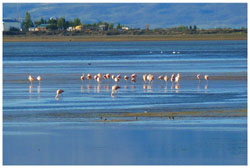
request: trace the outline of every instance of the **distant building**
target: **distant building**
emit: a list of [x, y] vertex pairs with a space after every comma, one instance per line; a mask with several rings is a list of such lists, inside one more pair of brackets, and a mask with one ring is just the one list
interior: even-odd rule
[[3, 31], [10, 31], [11, 28], [13, 28], [21, 30], [21, 23], [15, 20], [9, 19], [3, 19]]
[[124, 26], [123, 25], [122, 30], [129, 30], [130, 28], [126, 26]]
[[79, 25], [74, 28], [76, 31], [82, 31], [83, 30], [83, 26], [81, 25]]
[[107, 31], [108, 29], [108, 25], [102, 24], [104, 25], [99, 25], [99, 30], [103, 31]]
[[49, 25], [50, 24], [40, 24], [42, 25], [38, 25], [35, 29], [35, 31], [46, 31]]
[[30, 26], [29, 31], [36, 31], [36, 27], [31, 27]]
[[74, 31], [76, 29], [73, 27], [69, 27], [68, 26], [67, 31]]

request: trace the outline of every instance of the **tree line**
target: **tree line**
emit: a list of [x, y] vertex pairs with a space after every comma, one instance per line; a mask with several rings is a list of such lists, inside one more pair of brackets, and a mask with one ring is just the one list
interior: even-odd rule
[[84, 23], [78, 18], [73, 19], [73, 21], [67, 21], [64, 17], [56, 18], [51, 18], [47, 20], [46, 21], [43, 17], [39, 20], [33, 22], [29, 13], [27, 11], [23, 23], [22, 21], [22, 25], [24, 29], [24, 31], [28, 31], [30, 27], [33, 27], [38, 26], [42, 24], [48, 24], [48, 27], [46, 27], [50, 30], [65, 30], [69, 27], [75, 27], [81, 25], [86, 28], [89, 29], [94, 30], [98, 30], [100, 25], [104, 25], [107, 31], [108, 30], [113, 30], [114, 28], [118, 29], [121, 29], [123, 25], [122, 25], [119, 23], [114, 27], [114, 23], [101, 22], [101, 21], [97, 23], [86, 24]]
[[[24, 31], [18, 32], [20, 30], [13, 29], [12, 32], [16, 32], [13, 34], [31, 33], [39, 35], [39, 34], [54, 35], [58, 34], [65, 35], [84, 35], [88, 34], [95, 35], [169, 35], [192, 34], [212, 34], [235, 33], [247, 33], [247, 29], [243, 27], [239, 29], [224, 28], [208, 29], [200, 29], [195, 25], [183, 26], [183, 25], [175, 27], [169, 28], [161, 28], [149, 29], [149, 25], [145, 25], [145, 29], [136, 28], [123, 31], [120, 31], [123, 26], [119, 23], [114, 27], [114, 23], [102, 22], [87, 24], [83, 23], [79, 18], [76, 18], [71, 21], [67, 21], [64, 17], [56, 18], [51, 18], [47, 20], [41, 17], [40, 20], [32, 21], [30, 15], [27, 11], [25, 17], [23, 23], [22, 21], [22, 26]], [[30, 27], [36, 27], [46, 23], [48, 31], [44, 32], [28, 32]], [[69, 27], [75, 27], [81, 25], [86, 29], [80, 32], [79, 31], [69, 32], [65, 31]], [[103, 31], [100, 31], [100, 25], [104, 26]], [[4, 34], [8, 34], [10, 35], [14, 33], [9, 32], [4, 32]]]

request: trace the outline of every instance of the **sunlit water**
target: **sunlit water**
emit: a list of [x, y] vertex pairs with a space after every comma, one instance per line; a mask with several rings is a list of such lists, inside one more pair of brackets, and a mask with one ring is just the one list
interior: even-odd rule
[[[89, 118], [71, 118], [59, 117], [65, 114], [119, 112], [182, 112], [216, 110], [238, 110], [247, 108], [247, 83], [246, 78], [224, 79], [206, 81], [203, 79], [199, 82], [194, 75], [199, 74], [207, 74], [212, 77], [225, 77], [234, 76], [245, 77], [247, 73], [247, 41], [200, 41], [190, 42], [179, 41], [175, 42], [67, 42], [3, 43], [3, 90], [4, 164], [246, 164], [246, 118], [207, 118], [203, 119], [187, 118], [177, 118], [173, 121], [166, 119], [156, 119], [142, 118], [138, 121], [125, 123], [95, 123]], [[80, 81], [80, 77], [82, 73], [94, 75], [98, 73], [105, 73], [127, 75], [134, 73], [138, 75], [135, 83], [121, 79], [119, 83], [120, 88], [113, 98], [111, 94], [111, 88], [116, 83], [112, 80], [102, 80], [100, 84], [93, 80]], [[145, 73], [153, 73], [157, 79], [157, 75], [166, 75], [170, 77], [172, 73], [181, 73], [181, 80], [179, 84], [161, 81], [156, 79], [151, 83], [144, 83], [141, 76]], [[31, 85], [27, 79], [29, 74], [36, 76], [41, 75], [43, 80], [40, 84], [36, 81]], [[55, 99], [56, 91], [59, 87], [65, 91], [59, 98]], [[116, 151], [124, 151], [118, 155]], [[200, 126], [194, 128], [194, 123]], [[184, 146], [177, 146], [180, 142]], [[178, 84], [180, 89], [175, 89]], [[230, 126], [225, 128], [225, 123]], [[65, 155], [65, 151], [71, 152]], [[211, 138], [206, 139], [202, 136]]]

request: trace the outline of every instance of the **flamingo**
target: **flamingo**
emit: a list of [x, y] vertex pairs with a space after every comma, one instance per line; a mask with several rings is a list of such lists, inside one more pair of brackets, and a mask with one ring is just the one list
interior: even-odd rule
[[179, 72], [175, 78], [175, 82], [178, 83], [180, 79], [180, 75]]
[[126, 80], [126, 82], [129, 78], [126, 74], [124, 77], [124, 80]]
[[131, 78], [136, 78], [137, 76], [135, 73], [131, 75]]
[[111, 96], [113, 96], [116, 91], [117, 93], [117, 90], [121, 87], [117, 85], [113, 85], [112, 88]]
[[56, 98], [60, 97], [59, 96], [59, 94], [61, 94], [65, 91], [61, 89], [58, 89], [56, 92]]
[[119, 78], [115, 77], [114, 80], [115, 82], [119, 82]]
[[135, 83], [136, 79], [135, 81], [135, 78], [131, 78], [131, 82]]
[[101, 82], [101, 78], [99, 77], [98, 76], [96, 80], [99, 84]]
[[96, 75], [94, 75], [94, 80], [97, 80], [98, 76]]
[[155, 77], [151, 74], [147, 75], [147, 80], [150, 82], [152, 82], [154, 78]]
[[210, 76], [206, 75], [205, 74], [204, 78], [208, 83], [209, 78], [209, 77]]
[[163, 78], [163, 75], [161, 75], [157, 78], [160, 80], [163, 80], [164, 76]]
[[110, 74], [108, 72], [106, 75], [107, 79], [111, 78], [110, 77]]
[[175, 80], [175, 74], [172, 74], [171, 77], [171, 82], [174, 82]]
[[202, 74], [197, 74], [197, 76], [196, 76], [200, 83], [201, 75]]
[[115, 77], [118, 78], [120, 81], [121, 75], [120, 74]]
[[104, 77], [102, 78], [107, 79], [107, 76], [105, 75], [102, 76]]
[[88, 80], [91, 80], [92, 76], [91, 74], [88, 74], [87, 77]]
[[35, 80], [33, 76], [31, 75], [29, 75], [28, 79], [31, 83], [31, 85], [34, 80]]
[[168, 76], [166, 74], [164, 77], [164, 81], [167, 82], [168, 80]]
[[83, 73], [82, 76], [79, 78], [83, 81], [85, 78], [85, 77]]
[[113, 81], [115, 79], [115, 75], [112, 75], [111, 79], [112, 77]]
[[144, 74], [143, 76], [144, 84], [147, 80], [147, 74]]
[[38, 76], [37, 77], [38, 82], [39, 80], [39, 84], [40, 86], [40, 82], [42, 81], [42, 79], [40, 75]]
[[101, 73], [98, 73], [97, 75], [100, 79], [102, 77]]

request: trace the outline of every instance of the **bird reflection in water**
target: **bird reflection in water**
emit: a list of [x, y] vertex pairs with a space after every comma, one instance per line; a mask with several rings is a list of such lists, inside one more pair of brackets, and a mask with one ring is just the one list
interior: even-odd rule
[[110, 87], [109, 85], [105, 85], [104, 88], [107, 92], [109, 91]]
[[179, 93], [180, 85], [178, 84], [175, 85], [176, 93]]
[[33, 89], [32, 83], [29, 87], [29, 99], [32, 99], [32, 95]]
[[135, 85], [131, 85], [131, 90], [134, 91], [136, 87]]
[[100, 93], [101, 87], [101, 85], [99, 83], [96, 87], [96, 92], [99, 93]]
[[164, 93], [167, 93], [168, 92], [167, 83], [164, 88]]
[[81, 93], [84, 93], [84, 85], [82, 83], [81, 88]]
[[206, 84], [204, 88], [207, 89], [208, 89], [208, 84]]
[[37, 88], [38, 97], [36, 98], [40, 99], [40, 95], [41, 89], [40, 83], [37, 87]]
[[33, 88], [32, 83], [29, 87], [29, 93], [31, 94], [33, 92]]
[[90, 92], [91, 86], [90, 84], [87, 84], [87, 91]]
[[200, 92], [200, 81], [199, 84], [197, 86], [197, 92]]
[[152, 86], [153, 85], [149, 84], [147, 86], [147, 92], [152, 92]]
[[124, 90], [127, 90], [128, 88], [128, 86], [126, 85], [124, 85]]

